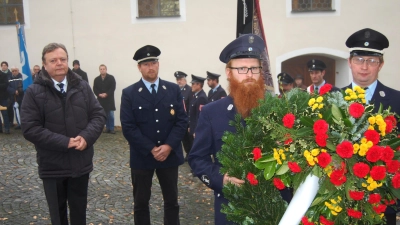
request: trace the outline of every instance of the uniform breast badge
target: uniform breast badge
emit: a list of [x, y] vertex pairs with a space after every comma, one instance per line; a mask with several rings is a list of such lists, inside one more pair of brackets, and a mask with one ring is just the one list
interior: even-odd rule
[[171, 108], [170, 113], [173, 117], [175, 114], [175, 113], [174, 109], [172, 109]]

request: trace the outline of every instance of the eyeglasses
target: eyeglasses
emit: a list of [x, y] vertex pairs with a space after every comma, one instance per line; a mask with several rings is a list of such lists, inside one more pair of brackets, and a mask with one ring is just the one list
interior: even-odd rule
[[379, 65], [380, 64], [380, 60], [378, 59], [369, 58], [371, 59], [365, 59], [361, 57], [353, 57], [352, 60], [353, 63], [359, 65], [363, 65], [365, 61], [366, 63], [367, 61], [367, 65], [373, 67], [375, 67]]
[[68, 59], [66, 58], [58, 58], [60, 59], [53, 58], [55, 59], [51, 59], [47, 61], [51, 64], [55, 64], [59, 62], [57, 61], [59, 61], [64, 64], [67, 63]]
[[237, 70], [239, 74], [247, 74], [250, 69], [253, 74], [259, 74], [261, 71], [262, 67], [249, 67], [251, 68], [245, 67], [228, 67], [231, 69], [235, 69]]

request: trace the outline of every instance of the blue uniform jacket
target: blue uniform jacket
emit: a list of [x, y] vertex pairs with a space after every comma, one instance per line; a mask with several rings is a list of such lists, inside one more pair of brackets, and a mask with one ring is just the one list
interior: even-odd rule
[[212, 102], [218, 100], [227, 96], [227, 95], [224, 89], [223, 89], [220, 85], [214, 93], [212, 88], [208, 93], [208, 102]]
[[[187, 116], [184, 110], [181, 91], [178, 85], [160, 79], [156, 99], [152, 95], [141, 80], [138, 82], [122, 90], [120, 117], [123, 133], [130, 146], [130, 168], [139, 170], [150, 169], [176, 167], [184, 163], [181, 141], [186, 131], [188, 122]], [[162, 162], [155, 160], [151, 152], [155, 146], [159, 146], [164, 144], [168, 144], [172, 147], [172, 151], [166, 160]]]
[[189, 107], [188, 111], [189, 121], [190, 134], [193, 135], [195, 131], [198, 121], [201, 110], [202, 112], [202, 107], [208, 103], [207, 97], [203, 89], [201, 91], [196, 94], [198, 95], [193, 95], [190, 99]]

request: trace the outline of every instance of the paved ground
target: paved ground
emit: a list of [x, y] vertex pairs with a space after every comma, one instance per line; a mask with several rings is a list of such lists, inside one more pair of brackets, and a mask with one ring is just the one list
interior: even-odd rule
[[[38, 177], [36, 159], [36, 153], [33, 145], [25, 140], [20, 131], [12, 130], [10, 135], [0, 134], [0, 224], [20, 225], [35, 225], [50, 224], [48, 209], [43, 190], [41, 181]], [[102, 134], [95, 146], [94, 170], [90, 175], [87, 220], [88, 224], [94, 225], [115, 224], [133, 224], [133, 206], [132, 189], [130, 177], [128, 145], [120, 131], [116, 135], [108, 134]], [[180, 214], [181, 225], [204, 224], [213, 224], [213, 207], [212, 192], [201, 183], [198, 179], [191, 176], [189, 167], [186, 162], [179, 170], [179, 203], [181, 207]], [[151, 203], [151, 214], [153, 224], [158, 225], [162, 224], [163, 210], [163, 202], [158, 180], [154, 178]]]

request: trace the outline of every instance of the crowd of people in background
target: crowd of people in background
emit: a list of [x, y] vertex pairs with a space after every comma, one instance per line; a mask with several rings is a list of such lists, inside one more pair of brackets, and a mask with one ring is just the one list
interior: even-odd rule
[[[164, 199], [164, 224], [179, 224], [178, 181], [178, 167], [188, 160], [194, 176], [198, 176], [201, 181], [215, 191], [215, 224], [229, 224], [224, 215], [220, 212], [221, 204], [228, 203], [222, 192], [223, 186], [228, 183], [239, 185], [245, 182], [239, 178], [219, 173], [220, 164], [216, 155], [223, 143], [221, 137], [225, 131], [235, 132], [235, 128], [228, 124], [238, 114], [244, 119], [251, 115], [251, 110], [258, 106], [258, 100], [263, 98], [266, 90], [261, 73], [261, 54], [265, 46], [264, 41], [256, 35], [248, 34], [239, 37], [227, 45], [220, 54], [220, 61], [226, 64], [225, 74], [228, 81], [229, 96], [219, 83], [220, 74], [205, 71], [206, 77], [191, 75], [191, 85], [187, 84], [187, 73], [180, 71], [175, 71], [176, 84], [164, 80], [159, 77], [159, 65], [158, 56], [162, 53], [157, 47], [149, 45], [144, 46], [136, 51], [133, 58], [141, 75], [142, 79], [122, 90], [120, 115], [123, 134], [130, 145], [130, 162], [133, 191], [135, 224], [150, 224], [149, 204], [153, 174], [157, 174]], [[35, 144], [38, 156], [39, 175], [43, 182], [52, 222], [56, 224], [67, 224], [67, 202], [70, 203], [70, 220], [80, 224], [85, 224], [85, 217], [89, 174], [92, 170], [93, 145], [101, 133], [115, 134], [114, 123], [115, 100], [114, 95], [116, 84], [115, 78], [107, 72], [107, 66], [102, 63], [99, 67], [100, 75], [95, 78], [91, 89], [88, 80], [87, 73], [82, 70], [78, 60], [72, 61], [73, 70], [68, 68], [68, 54], [63, 44], [51, 43], [43, 48], [42, 69], [37, 64], [31, 69], [34, 82], [24, 94], [23, 87], [23, 77], [17, 67], [8, 65], [5, 61], [1, 62], [0, 83], [0, 108], [4, 126], [0, 128], [0, 133], [9, 134], [11, 126], [22, 130], [25, 138]], [[382, 50], [390, 45], [387, 39], [382, 33], [367, 28], [356, 32], [347, 39], [346, 46], [351, 49], [348, 64], [352, 72], [353, 82], [347, 88], [358, 86], [366, 89], [366, 100], [375, 104], [376, 110], [381, 103], [384, 109], [390, 108], [400, 115], [400, 92], [385, 86], [378, 79], [378, 74], [384, 63]], [[277, 97], [282, 97], [293, 88], [299, 88], [308, 92], [317, 93], [325, 83], [326, 65], [321, 59], [311, 59], [307, 63], [311, 83], [308, 87], [304, 83], [304, 75], [298, 73], [293, 77], [284, 71], [277, 76], [280, 95]], [[395, 224], [395, 210], [385, 212], [388, 224]], [[72, 166], [64, 163], [63, 157], [81, 159]], [[207, 95], [203, 89], [206, 80], [210, 89]], [[290, 194], [281, 193], [285, 200], [290, 201]], [[45, 164], [45, 162], [60, 159], [59, 163]], [[61, 183], [69, 183], [73, 186], [67, 188]], [[332, 85], [331, 91], [341, 91]]]

